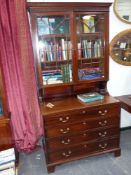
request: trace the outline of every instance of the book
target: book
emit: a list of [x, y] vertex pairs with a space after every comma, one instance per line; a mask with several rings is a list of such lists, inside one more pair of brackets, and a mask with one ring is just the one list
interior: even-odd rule
[[88, 80], [97, 78], [101, 78], [103, 75], [104, 74], [97, 72], [99, 73], [91, 73], [86, 75], [86, 74], [81, 77], [81, 80]]
[[3, 109], [2, 102], [2, 98], [0, 96], [0, 115], [3, 115]]
[[83, 27], [84, 33], [88, 33], [89, 32], [89, 28], [87, 24], [87, 19], [83, 18]]
[[2, 171], [0, 171], [0, 175], [16, 175], [15, 168], [11, 167], [13, 168], [9, 168]]
[[62, 76], [63, 78], [61, 70], [46, 70], [48, 71], [43, 71], [42, 74], [42, 76], [44, 84], [55, 84], [62, 83]]
[[101, 57], [102, 55], [102, 43], [100, 39], [99, 39], [95, 41], [94, 46], [94, 57], [97, 58]]
[[12, 162], [3, 163], [5, 164], [0, 165], [0, 171], [10, 168], [15, 167], [15, 161], [10, 161]]
[[77, 98], [83, 102], [87, 103], [92, 102], [99, 100], [105, 99], [104, 98], [104, 96], [96, 92], [92, 92], [90, 93], [86, 93], [77, 95]]
[[63, 83], [67, 83], [71, 81], [69, 80], [72, 80], [72, 76], [71, 65], [67, 64], [65, 65], [61, 65], [61, 67], [63, 78]]
[[95, 32], [95, 25], [94, 20], [94, 16], [85, 15], [84, 17], [83, 15], [83, 25], [84, 33], [93, 32]]
[[6, 150], [0, 151], [0, 175], [16, 175], [15, 172], [15, 153], [14, 148], [11, 148]]
[[67, 51], [68, 59], [71, 60], [72, 58], [72, 45], [71, 41], [67, 41]]
[[67, 59], [66, 46], [65, 41], [62, 37], [61, 41], [62, 53], [62, 60], [67, 60]]
[[5, 163], [15, 161], [15, 153], [13, 148], [8, 149], [3, 151], [0, 151], [0, 165], [5, 164]]
[[82, 49], [81, 47], [81, 43], [77, 43], [78, 53], [78, 59], [81, 59], [82, 55], [81, 53]]

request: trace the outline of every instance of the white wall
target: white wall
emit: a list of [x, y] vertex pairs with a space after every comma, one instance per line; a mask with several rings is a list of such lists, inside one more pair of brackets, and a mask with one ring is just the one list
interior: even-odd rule
[[[131, 66], [124, 66], [119, 64], [115, 62], [110, 58], [110, 62], [109, 77], [109, 81], [107, 85], [108, 90], [111, 96], [118, 96], [126, 94], [131, 94], [131, 85], [130, 81], [131, 77]], [[112, 40], [114, 36], [118, 34], [120, 32], [126, 29], [131, 28], [131, 25], [123, 23], [123, 22], [118, 19], [115, 15], [113, 11], [113, 3], [110, 9], [110, 41]], [[131, 126], [131, 114], [130, 114], [124, 110], [121, 110], [121, 127], [126, 127]], [[67, 0], [64, 1], [60, 0], [28, 0], [28, 2], [105, 2], [105, 0], [82, 0], [84, 1], [76, 0], [71, 0], [73, 1]], [[114, 0], [106, 0], [106, 2], [114, 2]]]
[[[111, 57], [110, 58], [109, 76], [109, 81], [107, 85], [108, 90], [110, 94], [110, 95], [114, 96], [118, 96], [127, 94], [131, 94], [131, 85], [130, 81], [131, 77], [131, 66], [124, 66], [117, 63], [113, 61]], [[129, 24], [124, 23], [115, 16], [113, 9], [113, 3], [110, 9], [110, 41], [112, 40], [114, 36], [118, 34], [120, 32], [127, 29], [131, 28], [131, 25]], [[131, 114], [130, 114], [124, 110], [121, 110], [121, 127], [124, 127], [131, 126]]]

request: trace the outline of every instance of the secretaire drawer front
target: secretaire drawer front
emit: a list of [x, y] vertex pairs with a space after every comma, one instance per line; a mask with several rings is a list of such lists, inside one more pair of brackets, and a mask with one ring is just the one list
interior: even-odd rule
[[49, 162], [53, 162], [66, 160], [70, 160], [77, 157], [88, 156], [92, 154], [94, 154], [98, 152], [100, 153], [101, 152], [106, 151], [112, 149], [118, 148], [119, 146], [119, 138], [112, 138], [114, 139], [110, 139], [96, 142], [81, 144], [77, 146], [68, 148], [69, 149], [63, 149], [58, 151], [52, 152], [50, 153], [49, 151], [48, 156]]
[[49, 150], [49, 151], [53, 151], [65, 148], [68, 148], [73, 145], [78, 145], [80, 143], [85, 142], [89, 142], [95, 140], [101, 140], [107, 138], [111, 138], [111, 137], [119, 135], [119, 128], [117, 127], [113, 127], [115, 128], [109, 128], [101, 129], [93, 131], [85, 131], [79, 134], [65, 136], [56, 138], [48, 139], [46, 140], [46, 144]]
[[61, 124], [70, 123], [83, 120], [84, 119], [98, 117], [110, 116], [114, 115], [119, 114], [120, 110], [119, 106], [115, 105], [112, 105], [112, 107], [110, 106], [103, 106], [91, 109], [86, 109], [88, 108], [72, 111], [71, 112], [67, 111], [66, 113], [56, 114], [58, 115], [53, 115], [49, 117], [45, 116], [44, 121], [47, 126], [50, 125], [48, 126], [55, 124]]
[[45, 128], [45, 134], [47, 138], [67, 135], [69, 134], [73, 134], [81, 132], [81, 131], [93, 129], [106, 127], [113, 126], [118, 126], [119, 121], [119, 117], [115, 116], [117, 117], [111, 118], [112, 117], [104, 118], [97, 118], [93, 120], [84, 120], [80, 122], [71, 124], [59, 125]]

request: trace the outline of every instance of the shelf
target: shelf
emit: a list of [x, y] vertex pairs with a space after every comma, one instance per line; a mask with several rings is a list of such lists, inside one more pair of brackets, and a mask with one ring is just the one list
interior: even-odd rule
[[84, 61], [89, 62], [87, 61], [91, 62], [89, 61], [98, 62], [99, 62], [101, 58], [102, 59], [104, 58], [102, 57], [96, 58], [92, 57], [94, 58], [79, 58], [78, 61]]
[[46, 35], [38, 36], [39, 40], [42, 40], [48, 38], [57, 38], [55, 37], [60, 38], [66, 37], [65, 38], [67, 37], [70, 38], [72, 36], [69, 34], [44, 34]]
[[64, 87], [73, 86], [73, 82], [70, 82], [68, 83], [55, 84], [49, 84], [44, 87], [44, 89], [53, 88], [62, 87], [63, 88]]
[[51, 64], [58, 63], [63, 63], [72, 62], [72, 60], [68, 60], [70, 59], [66, 60], [59, 60], [47, 61], [41, 62], [41, 64], [49, 64], [47, 63]]
[[77, 36], [87, 36], [85, 35], [96, 36], [96, 35], [99, 36], [103, 36], [103, 33], [101, 32], [90, 32], [86, 33], [82, 32], [84, 33], [77, 33]]

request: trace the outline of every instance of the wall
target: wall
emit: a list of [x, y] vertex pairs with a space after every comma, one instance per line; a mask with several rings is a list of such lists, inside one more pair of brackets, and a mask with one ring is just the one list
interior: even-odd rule
[[[110, 58], [110, 62], [109, 77], [109, 81], [107, 85], [108, 90], [111, 96], [117, 96], [127, 94], [131, 94], [131, 84], [128, 83], [130, 83], [131, 75], [131, 67], [121, 65], [115, 62]], [[123, 22], [118, 19], [115, 15], [113, 11], [113, 4], [110, 9], [110, 41], [112, 40], [115, 35], [122, 31], [126, 29], [131, 28], [131, 25], [123, 23]], [[121, 127], [126, 127], [131, 126], [131, 114], [130, 114], [124, 110], [121, 110]], [[50, 0], [28, 0], [28, 2], [49, 2], [61, 2], [63, 1], [59, 0], [54, 0], [56, 1]], [[105, 2], [105, 0], [84, 0], [82, 2]], [[81, 2], [80, 0], [72, 0], [71, 2]], [[106, 0], [106, 2], [114, 2], [114, 0]], [[71, 1], [69, 0], [65, 0], [64, 2], [69, 2]]]
[[[124, 66], [117, 63], [112, 60], [110, 56], [110, 62], [109, 77], [109, 81], [107, 85], [108, 90], [111, 95], [114, 96], [118, 96], [127, 94], [131, 94], [131, 86], [130, 82], [131, 76], [131, 67], [129, 66]], [[131, 25], [129, 24], [124, 23], [117, 18], [114, 13], [113, 8], [113, 4], [110, 9], [110, 41], [112, 40], [115, 35], [124, 30], [131, 28]], [[121, 110], [121, 127], [126, 127], [131, 126], [131, 114], [130, 114], [124, 110]]]

